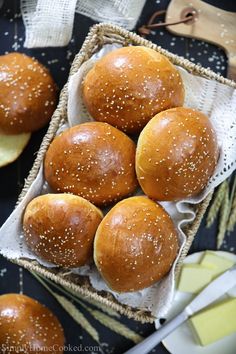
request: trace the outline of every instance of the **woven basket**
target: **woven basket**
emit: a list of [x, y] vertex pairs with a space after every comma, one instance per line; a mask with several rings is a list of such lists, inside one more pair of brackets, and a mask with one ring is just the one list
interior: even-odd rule
[[[159, 47], [135, 34], [129, 32], [119, 27], [108, 24], [100, 24], [92, 27], [80, 51], [73, 61], [69, 76], [77, 72], [82, 63], [88, 59], [105, 44], [112, 43], [118, 43], [124, 46], [130, 45], [142, 45], [153, 49], [167, 56], [173, 64], [181, 66], [191, 73], [206, 77], [236, 88], [236, 83], [220, 76], [209, 70], [196, 65]], [[118, 302], [110, 293], [103, 291], [98, 291], [91, 286], [88, 278], [74, 274], [67, 270], [59, 268], [48, 269], [41, 265], [36, 261], [21, 259], [11, 260], [27, 269], [34, 271], [54, 281], [59, 284], [67, 287], [85, 297], [87, 297], [104, 304], [126, 316], [142, 322], [153, 322], [155, 319], [150, 312], [124, 305]], [[18, 203], [22, 200], [30, 186], [36, 177], [48, 146], [54, 137], [59, 127], [67, 118], [68, 84], [66, 84], [61, 92], [58, 106], [53, 115], [48, 131], [43, 140], [35, 161], [19, 197]], [[211, 199], [211, 194], [204, 201], [196, 207], [196, 218], [185, 230], [187, 237], [187, 242], [181, 254], [176, 270], [178, 272], [180, 265], [187, 254], [205, 211]]]

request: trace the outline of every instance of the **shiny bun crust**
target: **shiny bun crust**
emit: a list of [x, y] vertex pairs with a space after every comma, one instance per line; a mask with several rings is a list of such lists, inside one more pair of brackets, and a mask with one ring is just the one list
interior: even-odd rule
[[103, 217], [102, 212], [89, 202], [81, 197], [65, 194], [48, 194], [37, 197], [30, 202], [26, 208], [23, 220], [23, 227], [26, 243], [31, 250], [42, 259], [56, 265], [70, 268], [82, 266], [89, 262], [92, 258], [94, 236], [97, 228]]
[[163, 201], [174, 201], [189, 197], [193, 197], [202, 191], [206, 186], [215, 169], [217, 162], [219, 153], [216, 136], [210, 121], [207, 116], [200, 112], [189, 108], [179, 107], [162, 112], [155, 116], [145, 127], [139, 137], [137, 146], [136, 159], [136, 171], [139, 182], [145, 194], [153, 199]]
[[94, 119], [98, 121], [106, 122], [114, 126], [123, 131], [131, 134], [138, 133], [155, 114], [166, 109], [178, 106], [182, 106], [184, 101], [184, 89], [181, 77], [177, 70], [166, 57], [151, 49], [140, 46], [130, 46], [117, 49], [109, 53], [99, 60], [88, 73], [84, 79], [83, 88], [83, 98], [89, 112]]
[[[62, 327], [58, 320], [50, 310], [36, 301], [24, 295], [15, 294], [0, 295], [0, 346], [2, 349], [6, 349], [5, 353], [17, 353], [21, 352], [25, 354], [33, 353], [37, 354], [42, 352], [46, 354], [54, 353], [55, 354], [59, 354], [63, 353], [63, 346], [65, 341]], [[14, 350], [13, 348], [19, 348]]]
[[122, 132], [106, 123], [96, 122], [89, 122], [75, 126], [64, 131], [52, 142], [46, 154], [44, 169], [46, 179], [54, 191], [63, 192], [69, 192], [84, 197], [96, 205], [103, 205], [114, 202], [131, 193], [135, 190], [137, 183], [135, 172], [135, 150], [136, 146], [132, 140]]
[[178, 249], [178, 243], [177, 234], [173, 223], [170, 217], [162, 207], [144, 196], [138, 196], [122, 200], [113, 207], [104, 218], [97, 230], [94, 242], [94, 259], [97, 267], [102, 276], [112, 290], [119, 292], [137, 291], [150, 286], [155, 283], [166, 275], [170, 269], [177, 255]]
[[36, 60], [21, 53], [11, 53], [0, 57], [0, 131], [9, 134], [16, 134], [30, 132], [37, 130], [47, 124], [55, 109], [57, 100], [57, 96], [55, 84], [48, 70]]

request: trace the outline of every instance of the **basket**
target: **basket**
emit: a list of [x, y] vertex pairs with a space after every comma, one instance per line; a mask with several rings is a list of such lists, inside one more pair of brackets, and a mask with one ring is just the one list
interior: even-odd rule
[[[209, 70], [196, 65], [181, 57], [177, 56], [146, 40], [135, 34], [113, 25], [107, 24], [99, 24], [92, 27], [80, 51], [76, 56], [71, 67], [69, 77], [77, 72], [82, 63], [88, 59], [105, 44], [112, 43], [118, 43], [124, 46], [130, 45], [142, 45], [153, 49], [165, 55], [173, 64], [181, 66], [191, 73], [221, 82], [232, 87], [236, 87], [236, 83], [216, 74]], [[83, 296], [99, 302], [127, 316], [143, 323], [152, 323], [155, 319], [150, 312], [135, 308], [119, 303], [110, 293], [103, 291], [98, 291], [91, 286], [88, 278], [73, 273], [67, 270], [60, 268], [47, 268], [41, 265], [36, 260], [28, 260], [23, 259], [11, 259], [11, 261], [29, 270], [34, 271], [52, 280], [61, 285], [66, 287]], [[54, 137], [60, 125], [66, 120], [67, 114], [68, 86], [68, 82], [61, 92], [58, 106], [54, 113], [48, 130], [43, 140], [35, 161], [19, 197], [18, 203], [22, 200], [30, 186], [36, 177], [48, 146]], [[196, 218], [185, 230], [187, 241], [179, 259], [176, 269], [178, 271], [183, 260], [187, 254], [195, 236], [206, 209], [210, 201], [212, 193], [203, 202], [196, 206]]]

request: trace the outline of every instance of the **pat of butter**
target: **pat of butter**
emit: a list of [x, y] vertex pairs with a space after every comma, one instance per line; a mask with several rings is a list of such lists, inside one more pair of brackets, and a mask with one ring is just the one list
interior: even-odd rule
[[234, 261], [214, 254], [213, 252], [205, 252], [200, 264], [205, 267], [207, 267], [210, 269], [212, 269], [213, 275], [213, 277], [217, 277], [218, 276], [230, 268], [234, 265]]
[[200, 292], [203, 288], [211, 282], [212, 278], [212, 270], [201, 265], [197, 264], [184, 264], [182, 267], [178, 286], [178, 290], [184, 292], [192, 293], [196, 293]]
[[205, 346], [233, 333], [236, 332], [236, 298], [232, 298], [221, 302], [195, 315], [189, 320], [193, 329], [199, 340], [201, 345]]

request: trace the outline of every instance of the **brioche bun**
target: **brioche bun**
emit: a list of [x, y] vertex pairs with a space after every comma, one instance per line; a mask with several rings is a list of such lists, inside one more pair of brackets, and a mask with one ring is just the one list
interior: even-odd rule
[[166, 57], [152, 49], [140, 46], [130, 46], [117, 49], [107, 54], [98, 61], [88, 73], [84, 79], [83, 88], [83, 96], [86, 107], [93, 118], [98, 121], [106, 122], [129, 134], [139, 133], [146, 124], [155, 114], [166, 109], [183, 105], [184, 99], [184, 89], [182, 80], [178, 71], [170, 61]]
[[23, 151], [30, 139], [31, 135], [30, 133], [24, 133], [15, 135], [11, 135], [1, 134], [0, 132], [0, 167], [6, 166], [17, 159]]
[[106, 123], [96, 122], [87, 122], [68, 129], [63, 132], [53, 140], [46, 154], [44, 166], [45, 178], [54, 191], [63, 192], [69, 192], [84, 197], [96, 205], [104, 205], [114, 202], [131, 193], [135, 190], [137, 183], [135, 172], [135, 150], [136, 146], [132, 140], [122, 132]]
[[57, 100], [57, 96], [55, 84], [48, 70], [36, 60], [23, 54], [16, 52], [0, 56], [0, 130], [2, 133], [13, 134], [27, 133], [37, 130], [47, 124], [55, 109]]
[[26, 243], [31, 250], [42, 259], [56, 265], [70, 268], [84, 265], [92, 260], [93, 244], [94, 236], [97, 228], [102, 218], [102, 212], [88, 201], [80, 197], [67, 194], [47, 194], [34, 198], [28, 205], [25, 211], [23, 221], [23, 227]]
[[178, 107], [157, 114], [146, 126], [141, 133], [138, 140], [136, 155], [136, 171], [139, 182], [145, 194], [153, 199], [163, 201], [175, 201], [197, 195], [205, 188], [216, 167], [219, 153], [216, 135], [212, 125], [207, 116], [200, 112], [190, 108]]
[[94, 259], [97, 267], [102, 276], [112, 290], [119, 292], [137, 291], [150, 286], [165, 276], [169, 271], [177, 255], [178, 247], [178, 241], [175, 227], [170, 217], [162, 207], [151, 200], [144, 196], [138, 196], [125, 199], [116, 204], [108, 213], [100, 224], [97, 230], [94, 242]]
[[62, 327], [58, 320], [52, 312], [43, 305], [27, 296], [18, 294], [6, 294], [0, 296], [0, 346], [4, 353], [17, 353], [21, 352], [27, 354], [32, 353], [37, 354], [42, 352], [46, 354], [54, 353], [55, 354], [59, 354], [63, 353], [63, 347], [65, 340]]

